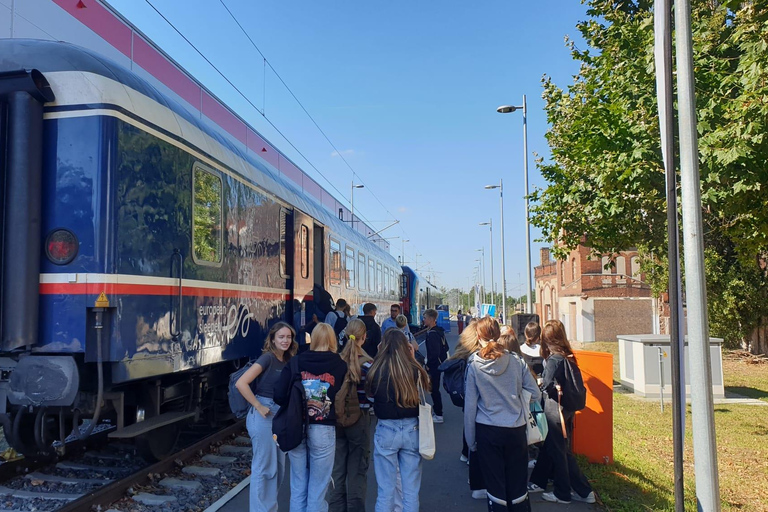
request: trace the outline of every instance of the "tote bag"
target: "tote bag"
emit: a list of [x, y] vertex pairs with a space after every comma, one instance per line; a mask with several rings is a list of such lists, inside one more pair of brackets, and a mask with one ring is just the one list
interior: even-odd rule
[[436, 451], [435, 435], [432, 414], [432, 409], [431, 405], [427, 403], [425, 393], [421, 383], [421, 379], [419, 376], [418, 387], [420, 398], [418, 423], [419, 435], [419, 452], [424, 459], [429, 460], [433, 459]]
[[547, 434], [548, 428], [544, 414], [538, 402], [531, 402], [532, 394], [523, 388], [521, 395], [523, 406], [523, 411], [527, 411], [526, 417], [527, 437], [527, 441], [528, 445], [539, 443], [544, 441]]

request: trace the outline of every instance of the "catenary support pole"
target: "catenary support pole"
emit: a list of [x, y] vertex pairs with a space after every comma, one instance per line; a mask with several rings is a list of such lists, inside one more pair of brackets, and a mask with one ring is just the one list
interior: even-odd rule
[[676, 34], [680, 153], [682, 213], [683, 221], [684, 258], [686, 273], [685, 286], [687, 302], [687, 317], [691, 391], [695, 482], [698, 510], [709, 512], [721, 511], [716, 449], [706, 291], [704, 268], [703, 231], [698, 153], [697, 125], [692, 51], [691, 10], [689, 0], [675, 0], [674, 5]]
[[527, 307], [526, 314], [533, 314], [532, 303], [532, 295], [533, 291], [532, 280], [531, 253], [531, 239], [530, 232], [529, 209], [528, 160], [527, 129], [527, 102], [526, 95], [523, 95], [523, 143], [524, 147], [525, 205], [526, 232], [527, 286]]
[[507, 289], [506, 284], [505, 261], [506, 256], [505, 247], [504, 219], [503, 196], [503, 181], [501, 178], [499, 182], [500, 196], [500, 220], [501, 224], [500, 228], [501, 240], [501, 250], [502, 272], [502, 307], [503, 323], [508, 324], [507, 316], [508, 317], [506, 306], [506, 297]]
[[666, 175], [666, 192], [667, 202], [669, 291], [670, 325], [669, 323], [673, 422], [673, 453], [674, 467], [673, 480], [676, 512], [684, 512], [684, 480], [683, 455], [685, 428], [685, 390], [683, 384], [683, 346], [681, 277], [679, 261], [679, 237], [677, 207], [677, 179], [675, 162], [672, 54], [671, 0], [655, 0], [654, 10], [655, 32], [655, 51], [657, 95], [660, 123], [661, 145]]

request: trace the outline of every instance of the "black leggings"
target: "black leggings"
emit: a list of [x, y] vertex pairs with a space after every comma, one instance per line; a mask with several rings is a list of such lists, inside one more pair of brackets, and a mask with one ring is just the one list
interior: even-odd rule
[[511, 428], [485, 425], [480, 423], [476, 423], [477, 452], [483, 477], [490, 500], [510, 508], [513, 501], [526, 496], [527, 492], [528, 459], [527, 454], [527, 435], [525, 426]]

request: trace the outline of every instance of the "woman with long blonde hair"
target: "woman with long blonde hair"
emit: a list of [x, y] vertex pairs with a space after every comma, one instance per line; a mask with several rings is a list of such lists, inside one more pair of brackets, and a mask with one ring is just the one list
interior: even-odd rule
[[549, 320], [542, 330], [542, 353], [547, 355], [542, 378], [542, 389], [546, 397], [544, 409], [548, 424], [549, 432], [542, 446], [528, 485], [529, 492], [541, 492], [545, 490], [549, 477], [553, 476], [553, 492], [544, 492], [541, 497], [547, 501], [558, 503], [569, 503], [575, 501], [594, 503], [596, 499], [589, 483], [580, 470], [575, 458], [569, 448], [568, 440], [572, 435], [572, 422], [575, 412], [562, 409], [562, 417], [558, 400], [559, 391], [566, 378], [566, 364], [578, 365], [563, 325], [559, 320]]
[[374, 465], [378, 487], [378, 494], [375, 508], [376, 512], [389, 512], [393, 510], [397, 485], [398, 470], [401, 476], [403, 512], [418, 512], [422, 465], [419, 449], [418, 417], [419, 411], [419, 385], [425, 393], [429, 391], [429, 379], [423, 367], [417, 363], [404, 333], [396, 329], [390, 329], [385, 333], [377, 355], [367, 377], [366, 389], [368, 394], [374, 401], [374, 410], [378, 421], [374, 436]]
[[525, 362], [516, 354], [511, 354], [499, 343], [500, 331], [498, 322], [489, 316], [476, 322], [477, 334], [482, 349], [469, 359], [466, 382], [464, 424], [467, 442], [472, 452], [476, 452], [487, 491], [489, 512], [507, 511], [530, 512], [530, 503], [526, 488], [527, 476], [527, 438], [526, 427], [528, 404], [523, 402], [523, 390], [529, 391], [533, 400], [538, 400], [541, 393]]
[[334, 512], [342, 512], [365, 511], [367, 484], [367, 476], [370, 454], [370, 417], [369, 412], [371, 405], [365, 394], [366, 377], [371, 367], [373, 360], [362, 348], [366, 338], [366, 327], [363, 321], [353, 318], [348, 324], [345, 330], [346, 341], [340, 355], [341, 359], [348, 365], [347, 377], [356, 387], [360, 410], [360, 417], [353, 425], [345, 426], [336, 425], [336, 447], [332, 479], [334, 483], [328, 492], [329, 511]]

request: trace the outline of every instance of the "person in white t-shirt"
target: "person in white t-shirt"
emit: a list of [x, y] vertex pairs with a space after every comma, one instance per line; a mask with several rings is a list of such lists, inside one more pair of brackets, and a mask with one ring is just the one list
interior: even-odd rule
[[543, 372], [543, 359], [541, 355], [541, 326], [536, 322], [529, 322], [526, 326], [524, 331], [525, 337], [525, 342], [520, 348], [524, 359], [538, 378]]

